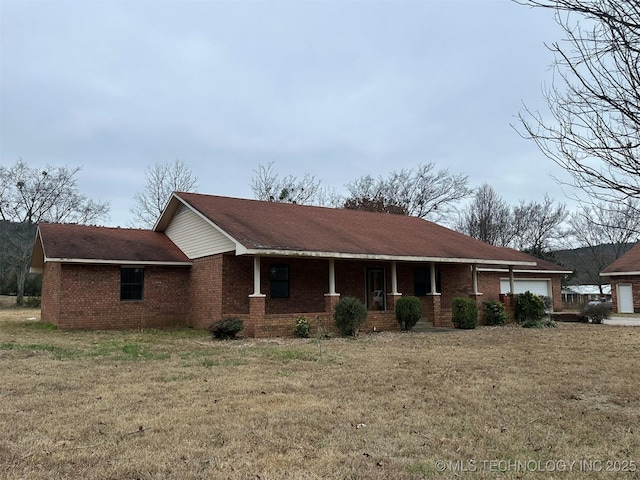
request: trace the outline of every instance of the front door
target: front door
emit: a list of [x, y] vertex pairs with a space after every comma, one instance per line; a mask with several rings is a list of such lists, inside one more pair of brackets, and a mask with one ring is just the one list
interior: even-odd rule
[[367, 270], [367, 308], [370, 310], [385, 310], [386, 306], [385, 277], [383, 268], [371, 268]]

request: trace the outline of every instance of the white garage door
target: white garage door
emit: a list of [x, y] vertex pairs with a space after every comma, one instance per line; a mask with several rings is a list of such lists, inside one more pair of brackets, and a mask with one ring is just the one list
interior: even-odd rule
[[[543, 296], [551, 297], [550, 280], [528, 279], [515, 279], [515, 295], [529, 291], [538, 295]], [[501, 294], [510, 293], [510, 282], [508, 278], [506, 279], [501, 279], [500, 283], [501, 289]]]
[[632, 285], [618, 285], [618, 313], [633, 313], [633, 304]]

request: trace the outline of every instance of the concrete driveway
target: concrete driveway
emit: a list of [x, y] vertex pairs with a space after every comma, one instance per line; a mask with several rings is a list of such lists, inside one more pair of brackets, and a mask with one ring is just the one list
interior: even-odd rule
[[640, 317], [619, 317], [613, 316], [608, 319], [602, 322], [607, 325], [624, 326], [640, 326]]

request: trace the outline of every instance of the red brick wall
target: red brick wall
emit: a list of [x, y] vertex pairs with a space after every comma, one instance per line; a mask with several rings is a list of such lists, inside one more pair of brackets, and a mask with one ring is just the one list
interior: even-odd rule
[[223, 315], [223, 290], [222, 285], [223, 255], [215, 255], [194, 260], [192, 267], [189, 281], [190, 287], [187, 296], [189, 303], [189, 325], [195, 328], [205, 328], [215, 321], [220, 320]]
[[[49, 283], [44, 292], [45, 313], [43, 320], [55, 322], [61, 329], [74, 328], [103, 329], [139, 329], [180, 325], [186, 325], [188, 314], [189, 269], [182, 267], [161, 267], [149, 266], [145, 268], [143, 301], [120, 301], [120, 267], [108, 265], [87, 265], [47, 263], [44, 268], [50, 271], [45, 278]], [[58, 303], [57, 320], [48, 314]], [[57, 269], [60, 282], [52, 281]]]
[[[295, 323], [298, 317], [303, 316], [308, 319], [312, 327], [311, 334], [314, 337], [318, 332], [318, 328], [322, 328], [322, 332], [330, 332], [334, 334], [339, 333], [335, 325], [332, 312], [312, 312], [303, 314], [278, 314], [266, 315], [262, 321], [256, 322], [253, 326], [253, 336], [258, 337], [287, 336], [292, 336]], [[359, 332], [366, 333], [374, 331], [378, 332], [400, 330], [400, 327], [395, 318], [395, 312], [391, 311], [370, 311], [364, 324], [359, 328]], [[244, 336], [251, 336], [245, 332]]]
[[41, 320], [44, 322], [49, 322], [59, 325], [61, 274], [61, 264], [57, 262], [48, 262], [44, 264], [41, 299]]
[[249, 297], [253, 292], [253, 257], [238, 256], [232, 255], [223, 255], [223, 276], [224, 290], [222, 294], [222, 312], [223, 316], [235, 315], [249, 315]]

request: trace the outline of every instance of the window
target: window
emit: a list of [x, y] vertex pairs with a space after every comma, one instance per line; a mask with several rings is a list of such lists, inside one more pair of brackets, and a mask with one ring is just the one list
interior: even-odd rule
[[289, 298], [289, 265], [272, 265], [270, 268], [270, 294], [271, 298]]
[[144, 268], [121, 268], [121, 279], [120, 300], [143, 300]]
[[[416, 267], [414, 271], [414, 296], [425, 296], [434, 292], [431, 287], [430, 267]], [[436, 275], [436, 288], [435, 292], [441, 292], [441, 286], [440, 271], [437, 267], [435, 271]]]

